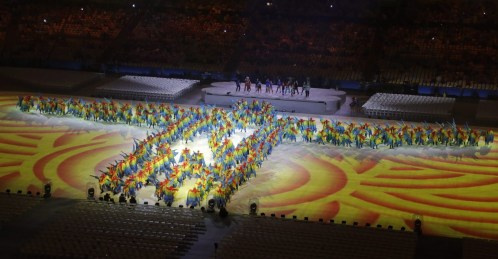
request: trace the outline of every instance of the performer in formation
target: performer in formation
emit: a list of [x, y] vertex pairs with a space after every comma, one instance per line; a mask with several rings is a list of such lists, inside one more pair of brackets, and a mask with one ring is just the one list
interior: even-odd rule
[[270, 79], [268, 78], [267, 77], [265, 84], [266, 87], [266, 91], [264, 92], [269, 93], [271, 92], [273, 95], [272, 83]]
[[[276, 94], [280, 93], [284, 96], [289, 94], [293, 97], [295, 95], [303, 95], [303, 93], [306, 93], [306, 97], [309, 97], [311, 86], [310, 79], [308, 76], [305, 82], [300, 86], [298, 80], [294, 80], [291, 76], [288, 79], [283, 81], [279, 78], [274, 82], [269, 78], [266, 79], [265, 83], [265, 94]], [[249, 77], [247, 76], [244, 82], [244, 92], [250, 92], [252, 83]], [[258, 78], [255, 82], [256, 93], [262, 93], [262, 83]], [[240, 91], [240, 85], [236, 79], [236, 92]], [[275, 82], [276, 88], [276, 92], [272, 89]], [[300, 93], [298, 88], [301, 87]]]
[[304, 96], [309, 97], [311, 87], [310, 78], [308, 77], [306, 81], [303, 85], [303, 90], [301, 92], [301, 96], [304, 90], [306, 93], [306, 95]]
[[236, 87], [236, 92], [239, 92], [241, 87], [240, 84], [240, 82], [238, 78], [235, 79]]
[[[286, 141], [297, 142], [300, 135], [302, 141], [339, 146], [378, 149], [382, 145], [392, 149], [403, 146], [451, 146], [456, 147], [477, 146], [482, 136], [485, 145], [493, 144], [495, 133], [491, 130], [476, 130], [468, 126], [460, 127], [453, 123], [434, 125], [410, 125], [400, 122], [396, 125], [347, 122], [322, 119], [319, 126], [313, 118], [304, 119], [295, 117], [278, 115], [270, 104], [265, 102], [239, 100], [228, 110], [218, 108], [192, 107], [184, 109], [176, 105], [150, 103], [131, 105], [127, 103], [122, 104], [106, 99], [87, 102], [83, 100], [26, 96], [20, 96], [17, 106], [23, 111], [28, 112], [35, 107], [41, 113], [63, 116], [67, 114], [89, 120], [122, 123], [139, 126], [143, 124], [152, 128], [157, 127], [156, 132], [151, 133], [144, 140], [135, 140], [133, 151], [129, 153], [123, 153], [121, 159], [110, 165], [99, 175], [99, 184], [102, 192], [122, 193], [128, 196], [135, 196], [139, 190], [148, 185], [153, 185], [156, 189], [156, 196], [167, 204], [175, 202], [175, 194], [187, 179], [196, 179], [194, 187], [188, 191], [186, 205], [191, 206], [199, 206], [212, 190], [218, 206], [225, 206], [239, 186], [257, 175], [256, 171], [268, 157], [276, 146]], [[197, 135], [206, 135], [214, 159], [212, 164], [206, 164], [202, 153], [185, 149], [180, 152], [171, 149], [173, 143], [193, 141]], [[256, 128], [252, 134], [234, 145], [230, 138], [235, 131], [246, 131], [247, 127]]]
[[256, 81], [256, 91], [257, 93], [261, 93], [262, 85], [260, 79], [259, 81], [259, 77]]
[[250, 92], [251, 90], [251, 84], [252, 84], [249, 77], [247, 76], [246, 76], [244, 84], [244, 92], [247, 92], [245, 91]]

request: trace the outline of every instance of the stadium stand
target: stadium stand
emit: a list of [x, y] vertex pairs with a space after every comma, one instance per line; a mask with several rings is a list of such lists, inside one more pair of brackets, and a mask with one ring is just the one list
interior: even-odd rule
[[12, 220], [21, 215], [42, 201], [42, 199], [38, 197], [34, 197], [31, 195], [5, 193], [1, 192], [0, 195], [0, 226], [7, 224]]
[[[43, 199], [24, 194], [0, 193], [1, 218], [0, 245], [3, 255], [15, 258], [50, 258], [59, 257], [82, 258], [135, 258], [140, 255], [149, 258], [264, 258], [272, 257], [299, 258], [425, 258], [435, 255], [444, 256], [446, 250], [434, 246], [436, 237], [429, 236], [425, 237], [404, 229], [374, 227], [306, 221], [262, 216], [232, 215], [223, 218], [216, 213], [206, 213], [202, 210], [149, 205], [141, 205], [89, 200], [70, 200], [58, 198]], [[496, 253], [496, 241], [466, 238], [442, 238], [453, 245], [447, 248], [456, 251], [462, 250], [462, 258], [482, 258]], [[190, 251], [194, 247], [203, 247], [204, 251]], [[212, 248], [206, 250], [206, 243]]]
[[486, 258], [490, 256], [490, 255], [494, 255], [498, 254], [498, 242], [491, 240], [483, 240], [468, 238], [463, 238], [463, 250], [462, 259], [469, 259]]
[[0, 67], [0, 76], [4, 78], [12, 80], [19, 83], [30, 85], [34, 87], [46, 89], [66, 90], [70, 90], [78, 87], [83, 86], [100, 79], [105, 76], [101, 73], [89, 72], [47, 69], [31, 68], [7, 67]]
[[220, 245], [216, 258], [254, 258], [273, 257], [298, 258], [414, 258], [416, 244], [416, 235], [412, 232], [406, 232], [390, 230], [382, 230], [366, 227], [357, 227], [344, 225], [290, 220], [285, 220], [266, 217], [246, 217], [240, 220], [240, 224], [234, 232], [225, 236]]
[[202, 213], [198, 210], [139, 205], [119, 205], [105, 202], [81, 201], [74, 206], [64, 211], [54, 224], [50, 224], [22, 248], [22, 254], [28, 256], [65, 257], [104, 257], [109, 256], [123, 258], [134, 258], [138, 256], [153, 257], [165, 257], [177, 258], [186, 252], [191, 244], [197, 240], [197, 236], [205, 231]]
[[[6, 3], [0, 7], [2, 14], [0, 41], [4, 43], [2, 54], [4, 64], [29, 64], [37, 66], [82, 68], [106, 70], [116, 66], [131, 66], [139, 68], [171, 68], [202, 71], [248, 74], [261, 77], [270, 76], [310, 76], [322, 86], [329, 87], [340, 81], [370, 81], [395, 85], [411, 84], [430, 87], [464, 88], [496, 92], [498, 80], [496, 25], [496, 4], [489, 1], [480, 1], [475, 5], [463, 0], [411, 1], [407, 3], [388, 2], [379, 0], [371, 1], [326, 2], [320, 1], [304, 2], [295, 0], [283, 1], [239, 1], [235, 2], [205, 1], [186, 2], [178, 1], [137, 3], [135, 8], [128, 3], [95, 1], [85, 2], [76, 0], [66, 5], [49, 1], [23, 2], [13, 6]], [[12, 19], [12, 13], [20, 14]]]
[[[3, 6], [0, 6], [0, 44], [4, 42], [6, 37], [6, 32], [7, 28], [11, 21], [12, 15], [6, 7], [6, 6], [1, 5]], [[0, 47], [2, 47], [1, 44]]]

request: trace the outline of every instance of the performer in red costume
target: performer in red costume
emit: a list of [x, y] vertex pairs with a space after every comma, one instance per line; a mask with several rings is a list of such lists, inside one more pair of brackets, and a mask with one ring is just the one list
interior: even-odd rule
[[245, 91], [250, 92], [251, 90], [251, 82], [249, 77], [247, 76], [246, 76], [244, 84], [244, 92], [247, 92]]

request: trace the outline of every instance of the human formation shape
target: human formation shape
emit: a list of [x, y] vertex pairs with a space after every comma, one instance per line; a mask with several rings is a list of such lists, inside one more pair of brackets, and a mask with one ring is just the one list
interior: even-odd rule
[[[491, 129], [485, 130], [472, 129], [468, 126], [460, 127], [453, 123], [433, 125], [409, 125], [400, 121], [396, 125], [347, 122], [336, 120], [320, 119], [319, 126], [314, 118], [305, 119], [278, 114], [270, 104], [266, 102], [239, 100], [229, 109], [202, 106], [185, 108], [173, 104], [140, 102], [134, 104], [117, 102], [105, 99], [101, 100], [85, 101], [81, 99], [25, 96], [20, 96], [17, 105], [21, 111], [28, 112], [35, 109], [41, 113], [57, 115], [70, 115], [87, 120], [103, 122], [121, 123], [138, 126], [146, 126], [155, 130], [144, 139], [134, 141], [133, 152], [121, 154], [121, 159], [108, 166], [100, 174], [98, 181], [102, 192], [122, 193], [128, 196], [136, 196], [138, 191], [148, 185], [155, 185], [155, 195], [166, 203], [171, 205], [175, 200], [175, 195], [187, 179], [195, 179], [195, 185], [188, 191], [186, 206], [198, 206], [211, 194], [218, 206], [225, 206], [239, 186], [255, 176], [257, 171], [272, 152], [274, 148], [283, 143], [302, 141], [325, 145], [377, 149], [381, 147], [395, 148], [403, 146], [451, 146], [456, 147], [477, 146], [482, 138], [486, 146], [494, 142], [494, 133]], [[186, 148], [180, 151], [171, 149], [175, 143], [194, 141], [195, 136], [207, 136], [213, 162], [207, 165], [203, 153]], [[249, 127], [255, 129], [252, 134], [244, 138], [235, 146], [230, 137], [237, 131], [246, 131]]]

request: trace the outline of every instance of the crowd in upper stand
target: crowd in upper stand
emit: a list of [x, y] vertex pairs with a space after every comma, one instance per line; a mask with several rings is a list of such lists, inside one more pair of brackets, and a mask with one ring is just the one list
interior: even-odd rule
[[[452, 0], [434, 1], [423, 0], [421, 1], [414, 1], [412, 2], [408, 1], [408, 8], [414, 8], [416, 10], [411, 17], [415, 23], [433, 23], [456, 24], [465, 24], [469, 25], [486, 24], [498, 24], [497, 10], [498, 6], [496, 1], [488, 0], [468, 1], [462, 0], [450, 1]], [[425, 3], [419, 6], [418, 2]]]
[[228, 13], [219, 14], [215, 11], [204, 12], [197, 10], [182, 11], [177, 9], [165, 9], [161, 12], [149, 11], [129, 35], [128, 39], [117, 52], [114, 58], [119, 62], [141, 63], [153, 66], [159, 66], [164, 65], [183, 68], [194, 68], [202, 70], [222, 70], [223, 66], [233, 54], [235, 45], [247, 22], [246, 18]]
[[115, 8], [100, 6], [70, 4], [66, 5], [54, 3], [49, 4], [40, 2], [19, 4], [12, 8], [12, 12], [18, 17], [15, 23], [10, 25], [14, 28], [12, 35], [14, 44], [4, 47], [4, 55], [8, 52], [9, 57], [14, 59], [39, 60], [53, 59], [58, 60], [94, 60], [112, 40], [116, 38], [122, 27], [130, 18], [130, 13], [121, 8]]
[[[10, 24], [11, 16], [11, 14], [8, 9], [4, 6], [0, 5], [0, 44], [5, 41], [5, 40], [7, 25]], [[0, 46], [1, 48], [1, 44]]]
[[[498, 42], [496, 31], [478, 30], [467, 27], [462, 28], [443, 25], [433, 27], [422, 27], [418, 28], [408, 27], [394, 27], [386, 30], [384, 46], [384, 57], [380, 63], [380, 68], [391, 75], [385, 75], [387, 81], [402, 77], [409, 78], [406, 80], [416, 80], [417, 83], [425, 85], [443, 85], [447, 84], [460, 87], [475, 87], [480, 83], [498, 82], [497, 72]], [[419, 76], [415, 79], [406, 74]]]
[[374, 29], [367, 25], [340, 21], [332, 23], [325, 21], [302, 21], [296, 20], [290, 17], [262, 21], [258, 31], [254, 31], [252, 38], [247, 40], [240, 65], [240, 70], [255, 73], [267, 73], [273, 75], [284, 75], [290, 72], [292, 75], [319, 77], [331, 76], [337, 79], [361, 80], [359, 71], [366, 59], [367, 49], [372, 43], [374, 36]]
[[331, 80], [380, 81], [395, 83], [496, 89], [498, 82], [497, 42], [498, 6], [493, 1], [483, 0], [469, 2], [464, 0], [410, 1], [361, 0], [349, 1], [250, 0], [240, 1], [147, 1], [135, 4], [94, 0], [85, 2], [76, 0], [63, 4], [46, 0], [42, 1], [28, 1], [12, 4], [3, 2], [0, 7], [0, 46], [3, 66], [20, 61], [34, 65], [41, 65], [34, 61], [57, 60], [84, 62], [192, 69], [203, 71], [238, 72], [242, 74], [306, 76]]

